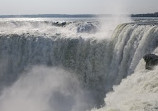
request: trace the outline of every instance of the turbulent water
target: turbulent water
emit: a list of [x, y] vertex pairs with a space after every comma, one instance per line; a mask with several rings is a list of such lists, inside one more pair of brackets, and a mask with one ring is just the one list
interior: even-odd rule
[[[154, 53], [158, 45], [158, 26], [156, 22], [143, 22], [139, 21], [131, 23], [126, 23], [118, 25], [113, 32], [115, 24], [110, 26], [109, 24], [102, 25], [102, 23], [97, 20], [84, 20], [60, 21], [37, 19], [1, 19], [0, 22], [0, 90], [1, 94], [0, 99], [0, 111], [11, 111], [9, 110], [17, 111], [26, 110], [26, 106], [30, 111], [83, 111], [95, 107], [99, 107], [105, 104], [103, 108], [97, 110], [122, 111], [142, 111], [150, 109], [156, 111], [157, 107], [156, 94], [156, 89], [150, 88], [150, 84], [156, 88], [157, 88], [156, 77], [157, 79], [156, 70], [152, 71], [146, 71], [140, 61], [145, 54]], [[115, 88], [113, 93], [108, 94], [108, 92], [113, 90], [113, 85], [118, 85], [121, 81], [121, 85]], [[151, 99], [154, 92], [150, 91], [155, 90], [155, 98]], [[149, 99], [143, 98], [145, 95], [149, 95]], [[107, 94], [107, 96], [104, 104], [104, 96]], [[121, 80], [127, 77], [127, 79], [123, 81]], [[143, 96], [138, 97], [141, 93]], [[146, 79], [150, 78], [148, 82]]]
[[114, 88], [114, 92], [108, 93], [106, 98], [105, 99], [106, 106], [100, 109], [96, 110], [95, 109], [91, 111], [158, 111], [158, 72], [158, 68], [156, 68], [152, 71], [149, 71], [141, 69], [142, 70], [137, 71], [133, 74], [125, 79], [123, 79], [120, 85], [115, 87]]

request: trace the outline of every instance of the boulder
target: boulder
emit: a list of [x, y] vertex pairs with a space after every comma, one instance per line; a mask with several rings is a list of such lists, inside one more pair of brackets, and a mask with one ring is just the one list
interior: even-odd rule
[[64, 22], [55, 22], [53, 23], [52, 24], [52, 25], [60, 27], [63, 27], [68, 23]]
[[156, 64], [157, 66], [158, 64], [158, 56], [154, 54], [146, 54], [143, 58], [146, 63], [146, 64], [145, 68], [149, 70], [152, 70]]

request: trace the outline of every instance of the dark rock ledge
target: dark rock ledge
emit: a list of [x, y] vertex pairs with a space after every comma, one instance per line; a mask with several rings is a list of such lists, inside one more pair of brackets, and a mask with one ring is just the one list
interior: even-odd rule
[[158, 65], [158, 56], [154, 54], [146, 54], [143, 58], [146, 63], [146, 64], [145, 68], [149, 70], [151, 70], [155, 67], [154, 66]]

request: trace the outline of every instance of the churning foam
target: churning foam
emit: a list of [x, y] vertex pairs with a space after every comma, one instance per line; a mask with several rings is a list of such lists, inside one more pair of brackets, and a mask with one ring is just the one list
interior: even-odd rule
[[133, 74], [125, 79], [123, 79], [120, 85], [116, 86], [113, 87], [114, 91], [107, 94], [107, 96], [105, 99], [106, 106], [100, 109], [91, 111], [158, 111], [158, 67], [156, 67], [153, 71], [145, 70], [146, 69], [142, 70], [142, 69], [138, 71], [138, 70]]

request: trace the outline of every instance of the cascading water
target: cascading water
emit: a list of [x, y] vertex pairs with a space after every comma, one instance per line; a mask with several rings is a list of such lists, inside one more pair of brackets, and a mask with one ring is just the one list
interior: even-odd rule
[[124, 78], [128, 76], [129, 74], [133, 73], [136, 67], [140, 60], [145, 54], [152, 53], [157, 46], [158, 44], [158, 36], [157, 38], [158, 32], [158, 27], [157, 25], [143, 24], [138, 24], [134, 23], [132, 24], [125, 24], [119, 25], [113, 35], [114, 39], [113, 37], [112, 44], [113, 44], [112, 55], [113, 56], [111, 60], [110, 67], [111, 70], [108, 72], [108, 76], [106, 81], [108, 85], [109, 83], [111, 88], [113, 87], [110, 85], [118, 84], [121, 82], [122, 78]]
[[[80, 111], [85, 109], [94, 107], [98, 107], [104, 103], [103, 99], [106, 93], [112, 90], [113, 85], [119, 84], [122, 79], [133, 73], [137, 65], [143, 56], [148, 53], [152, 53], [158, 45], [157, 39], [158, 31], [158, 24], [141, 23], [143, 24], [134, 23], [124, 24], [118, 26], [113, 33], [112, 37], [105, 38], [101, 37], [100, 30], [100, 24], [95, 21], [85, 22], [81, 21], [77, 22], [64, 22], [38, 21], [7, 21], [1, 21], [0, 34], [0, 84], [1, 91], [0, 104], [0, 108], [3, 111], [9, 111], [5, 105], [9, 102], [11, 103], [16, 101], [16, 95], [20, 102], [28, 96], [35, 95], [37, 94], [37, 98], [29, 99], [28, 97], [28, 101], [39, 102], [34, 106], [30, 106], [26, 100], [22, 102], [27, 104], [23, 106], [31, 107], [30, 111], [34, 110], [35, 111], [40, 109], [35, 107], [39, 107], [41, 103], [44, 105], [41, 109], [41, 111], [45, 110], [47, 111], [51, 110], [60, 111]], [[77, 88], [72, 87], [72, 91], [59, 90], [58, 98], [54, 99], [58, 102], [55, 102], [52, 100], [54, 96], [52, 95], [57, 91], [54, 90], [55, 86], [45, 84], [47, 80], [43, 79], [44, 83], [41, 87], [50, 87], [50, 90], [47, 89], [41, 92], [38, 92], [41, 86], [37, 86], [35, 93], [32, 89], [37, 85], [30, 86], [27, 80], [32, 78], [29, 72], [33, 67], [39, 65], [46, 66], [50, 68], [55, 67], [59, 67], [63, 69], [69, 72], [75, 74], [75, 77], [80, 84], [72, 83], [70, 79], [70, 83], [74, 84]], [[63, 103], [62, 105], [68, 105], [69, 106], [65, 109], [59, 107], [55, 108], [54, 104], [60, 104], [60, 100], [63, 101], [69, 101], [70, 104]], [[23, 95], [17, 96], [14, 92], [14, 88], [20, 93], [24, 93]], [[28, 88], [28, 93], [27, 93], [20, 88], [24, 87]], [[48, 104], [51, 100], [55, 109], [51, 108], [49, 104]], [[62, 82], [66, 84], [61, 87], [68, 87], [69, 82]], [[23, 83], [21, 77], [23, 78], [24, 75], [28, 75]], [[41, 82], [43, 81], [40, 78], [34, 81]], [[48, 79], [55, 77], [48, 74]], [[44, 75], [37, 75], [33, 73], [33, 77], [40, 76]], [[81, 98], [85, 98], [86, 99], [79, 100], [73, 98]], [[19, 108], [15, 108], [15, 111], [24, 109]], [[60, 90], [60, 81], [57, 86]], [[82, 105], [77, 103], [84, 103], [86, 106]], [[57, 81], [65, 80], [58, 78]], [[47, 77], [47, 67], [45, 71]], [[48, 82], [48, 84], [53, 84], [53, 82]], [[82, 93], [80, 93], [77, 89], [80, 89]], [[75, 108], [73, 107], [84, 107], [82, 108]], [[51, 71], [54, 75], [55, 71]], [[10, 89], [6, 89], [7, 85]], [[52, 99], [48, 100], [49, 96]], [[22, 81], [23, 86], [20, 85]], [[74, 102], [78, 104], [73, 105]], [[52, 81], [56, 81], [53, 78]], [[48, 93], [48, 96], [44, 95]], [[37, 70], [39, 68], [34, 68]], [[33, 81], [30, 82], [33, 84]], [[75, 97], [69, 96], [71, 95]], [[7, 98], [5, 97], [10, 96]]]
[[[148, 23], [144, 24], [144, 23], [139, 24], [135, 23], [130, 24], [124, 24], [120, 26], [117, 27], [119, 27], [114, 34], [117, 35], [115, 46], [114, 51], [114, 60], [120, 60], [120, 61], [115, 62], [111, 62], [112, 67], [116, 65], [117, 66], [113, 68], [117, 70], [116, 71], [110, 72], [108, 79], [110, 78], [109, 83], [111, 84], [112, 83], [117, 84], [121, 82], [121, 84], [117, 86], [113, 86], [113, 92], [111, 92], [106, 95], [105, 102], [105, 106], [99, 109], [94, 109], [91, 111], [156, 111], [158, 110], [157, 105], [158, 107], [157, 88], [158, 88], [157, 81], [157, 69], [156, 67], [153, 71], [149, 71], [145, 69], [145, 63], [143, 59], [142, 61], [142, 57], [146, 54], [151, 53], [156, 53], [157, 55], [158, 35], [158, 29], [157, 24], [152, 24]], [[127, 75], [128, 77], [127, 78], [122, 80], [122, 78], [126, 77]], [[128, 76], [129, 74], [132, 76]]]
[[[104, 93], [101, 95], [102, 90], [104, 86], [100, 86], [105, 84], [102, 83], [101, 85], [98, 83], [106, 81], [104, 79], [105, 66], [106, 68], [108, 63], [104, 62], [107, 58], [105, 57], [108, 51], [106, 51], [107, 47], [105, 46], [107, 45], [106, 41], [99, 43], [95, 40], [88, 39], [86, 40], [82, 38], [60, 38], [50, 37], [46, 38], [42, 37], [32, 37], [32, 35], [18, 35], [14, 34], [12, 35], [6, 35], [1, 36], [0, 41], [1, 45], [2, 45], [0, 49], [1, 57], [1, 61], [3, 61], [1, 73], [1, 83], [6, 84], [4, 85], [10, 84], [18, 78], [21, 73], [22, 72], [26, 70], [30, 67], [34, 65], [46, 65], [51, 67], [53, 66], [57, 66], [62, 67], [67, 70], [75, 72], [81, 83], [83, 83], [83, 87], [87, 87], [90, 92], [94, 94], [91, 95], [95, 95], [98, 100], [104, 97]], [[96, 88], [99, 84], [100, 88]]]
[[[91, 100], [94, 106], [98, 106], [103, 102], [103, 98], [105, 95], [104, 91], [102, 91], [104, 88], [105, 75], [106, 69], [105, 67], [108, 67], [108, 57], [110, 52], [108, 48], [109, 40], [105, 40], [99, 41], [95, 38], [91, 38], [97, 36], [93, 33], [97, 28], [97, 22], [92, 23], [88, 22], [66, 23], [66, 25], [61, 26], [62, 23], [58, 23], [48, 22], [32, 22], [28, 21], [24, 23], [20, 21], [16, 22], [9, 22], [11, 21], [4, 23], [7, 27], [7, 29], [10, 25], [13, 29], [9, 29], [9, 34], [5, 31], [5, 27], [2, 31], [2, 35], [0, 35], [0, 58], [2, 65], [1, 76], [0, 81], [2, 85], [1, 88], [5, 87], [11, 84], [18, 79], [22, 72], [27, 71], [34, 65], [45, 65], [51, 67], [61, 67], [71, 72], [71, 71], [76, 73], [79, 80], [82, 84], [82, 87], [89, 92], [88, 95], [91, 95]], [[42, 29], [44, 25], [45, 29]], [[28, 27], [31, 27], [29, 31]], [[71, 31], [71, 34], [67, 33]], [[81, 37], [85, 35], [87, 37]], [[58, 24], [58, 26], [55, 25]]]

